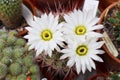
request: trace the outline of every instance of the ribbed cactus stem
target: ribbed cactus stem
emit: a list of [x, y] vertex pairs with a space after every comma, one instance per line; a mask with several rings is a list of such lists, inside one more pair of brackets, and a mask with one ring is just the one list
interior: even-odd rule
[[21, 23], [22, 17], [22, 9], [21, 11], [22, 7], [22, 0], [0, 0], [0, 19], [6, 27], [6, 28], [11, 29], [18, 27]]

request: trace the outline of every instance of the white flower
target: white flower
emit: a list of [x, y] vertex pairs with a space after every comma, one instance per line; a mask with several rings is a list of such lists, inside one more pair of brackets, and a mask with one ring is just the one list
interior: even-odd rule
[[62, 31], [61, 28], [62, 30], [63, 23], [60, 23], [58, 22], [59, 16], [56, 16], [56, 17], [50, 13], [49, 15], [45, 14], [40, 16], [42, 17], [40, 18], [34, 16], [34, 20], [29, 22], [31, 22], [30, 25], [28, 21], [28, 24], [32, 27], [26, 27], [26, 28], [28, 31], [28, 35], [24, 36], [24, 38], [28, 39], [28, 45], [30, 45], [29, 49], [34, 49], [35, 47], [36, 52], [36, 56], [37, 56], [42, 53], [45, 52], [43, 53], [50, 55], [48, 56], [52, 56], [52, 52], [54, 49], [59, 50], [58, 44], [59, 46], [63, 46], [63, 43], [61, 43], [65, 40], [62, 37], [63, 35], [61, 31]]
[[[67, 35], [64, 37], [67, 37], [67, 39], [74, 39], [79, 38], [83, 40], [87, 39], [85, 38], [94, 37], [102, 37], [102, 34], [95, 32], [94, 30], [102, 29], [103, 27], [103, 25], [95, 25], [98, 23], [99, 19], [100, 18], [95, 17], [91, 17], [91, 12], [93, 11], [85, 11], [84, 9], [83, 13], [81, 10], [74, 10], [74, 11], [68, 14], [66, 14], [65, 13], [64, 18], [66, 22], [66, 24], [64, 26], [64, 33]], [[69, 38], [70, 37], [72, 38]]]
[[76, 40], [76, 42], [73, 42], [72, 39], [70, 43], [69, 43], [67, 48], [60, 51], [63, 53], [64, 53], [60, 58], [60, 59], [64, 59], [68, 57], [69, 61], [68, 59], [67, 66], [71, 67], [70, 68], [75, 64], [78, 75], [82, 70], [82, 73], [86, 73], [84, 72], [88, 69], [90, 71], [93, 69], [91, 68], [96, 69], [95, 64], [93, 60], [101, 62], [103, 62], [103, 60], [96, 54], [103, 54], [104, 52], [104, 51], [99, 49], [104, 43], [103, 41], [99, 42], [97, 42], [98, 38], [91, 38], [93, 39], [88, 39], [84, 42], [79, 41], [81, 40]]

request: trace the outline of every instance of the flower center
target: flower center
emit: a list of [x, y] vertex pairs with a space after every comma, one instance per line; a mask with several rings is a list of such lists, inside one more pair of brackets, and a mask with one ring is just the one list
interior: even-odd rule
[[88, 50], [87, 46], [85, 45], [81, 45], [77, 47], [76, 52], [79, 56], [83, 56], [87, 54]]
[[52, 37], [52, 32], [50, 30], [46, 29], [47, 30], [43, 30], [41, 34], [41, 36], [44, 41], [48, 41], [52, 39], [53, 35]]
[[82, 25], [80, 25], [75, 28], [75, 33], [78, 35], [84, 35], [86, 32], [86, 27]]

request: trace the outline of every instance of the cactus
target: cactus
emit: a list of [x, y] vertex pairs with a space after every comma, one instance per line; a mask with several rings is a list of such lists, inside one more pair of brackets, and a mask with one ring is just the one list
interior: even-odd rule
[[10, 58], [6, 56], [1, 59], [1, 63], [8, 65], [10, 64]]
[[[29, 76], [36, 75], [36, 77], [38, 72], [39, 74], [39, 69], [37, 65], [36, 65], [34, 61], [34, 58], [35, 54], [34, 56], [35, 51], [33, 50], [28, 51], [28, 46], [26, 44], [26, 40], [22, 39], [24, 38], [17, 37], [17, 32], [13, 30], [5, 31], [0, 30], [0, 34], [1, 32], [0, 37], [0, 80], [3, 78], [5, 78], [5, 80], [27, 80], [25, 79]], [[37, 80], [36, 78], [35, 80]], [[6, 36], [3, 36], [4, 35]]]
[[38, 66], [34, 65], [30, 67], [30, 72], [34, 74], [38, 73]]
[[1, 63], [0, 64], [0, 79], [4, 78], [6, 76], [7, 70], [7, 66]]
[[2, 39], [0, 39], [0, 51], [3, 50], [3, 49], [5, 45], [5, 41]]
[[4, 24], [5, 26], [6, 24], [6, 28], [12, 29], [17, 27], [21, 24], [22, 16], [22, 0], [0, 0], [0, 19]]
[[15, 44], [19, 46], [23, 46], [25, 44], [25, 40], [21, 39], [17, 39], [16, 43]]
[[26, 78], [26, 75], [22, 74], [18, 76], [17, 79], [18, 80], [26, 80], [27, 76]]
[[12, 48], [10, 47], [6, 47], [8, 48], [4, 48], [2, 52], [3, 52], [3, 55], [8, 57], [11, 58], [12, 56]]
[[33, 57], [31, 56], [26, 56], [24, 59], [24, 64], [28, 67], [30, 67], [33, 63], [33, 59], [32, 61]]
[[5, 80], [11, 80], [12, 77], [9, 73], [5, 78]]
[[16, 37], [12, 36], [9, 36], [7, 39], [7, 40], [8, 45], [13, 45], [16, 40]]
[[15, 76], [21, 73], [21, 65], [17, 63], [14, 63], [10, 65], [10, 73]]

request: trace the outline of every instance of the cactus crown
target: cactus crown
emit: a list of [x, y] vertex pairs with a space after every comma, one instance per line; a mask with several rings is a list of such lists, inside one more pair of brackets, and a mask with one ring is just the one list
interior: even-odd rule
[[4, 24], [6, 27], [7, 28], [14, 28], [19, 26], [17, 25], [20, 25], [22, 18], [22, 0], [0, 0], [0, 19]]

